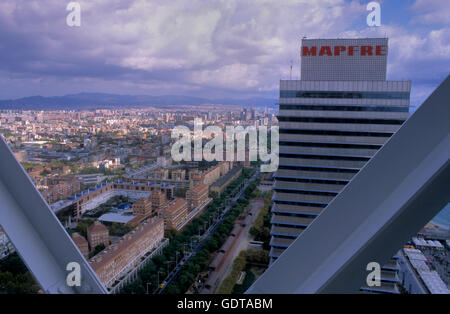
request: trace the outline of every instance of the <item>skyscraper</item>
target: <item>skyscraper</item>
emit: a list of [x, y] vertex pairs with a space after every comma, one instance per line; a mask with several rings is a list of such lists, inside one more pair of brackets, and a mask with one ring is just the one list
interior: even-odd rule
[[[376, 38], [374, 39], [304, 39], [302, 43], [301, 80], [281, 80], [280, 85], [279, 114], [280, 140], [280, 165], [275, 177], [272, 217], [270, 258], [272, 263], [296, 239], [382, 146], [401, 126], [409, 115], [410, 93], [411, 85], [410, 81], [386, 81], [388, 46], [388, 38]], [[374, 182], [374, 188], [382, 182]]]

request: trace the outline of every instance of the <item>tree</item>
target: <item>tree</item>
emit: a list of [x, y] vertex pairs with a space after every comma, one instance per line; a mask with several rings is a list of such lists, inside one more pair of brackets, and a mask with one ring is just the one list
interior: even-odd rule
[[96, 255], [105, 249], [105, 245], [104, 244], [100, 244], [95, 247], [93, 252], [91, 252], [90, 257], [92, 257]]
[[123, 294], [146, 294], [146, 289], [144, 288], [142, 280], [138, 279], [139, 280], [134, 281], [128, 285], [123, 288], [120, 293]]
[[177, 295], [183, 293], [180, 290], [180, 289], [176, 283], [175, 282], [171, 284], [167, 287], [167, 290], [166, 290], [168, 294], [170, 294]]
[[139, 274], [143, 282], [151, 282], [153, 281], [154, 273], [155, 273], [157, 269], [156, 265], [152, 262], [151, 262], [143, 268], [140, 272]]
[[29, 272], [24, 274], [20, 274], [15, 276], [9, 272], [0, 272], [0, 292], [14, 294], [33, 294], [37, 293], [39, 289], [34, 280]]
[[210, 238], [207, 242], [205, 246], [206, 246], [206, 247], [210, 252], [214, 252], [215, 251], [219, 248], [218, 241], [214, 238]]
[[39, 175], [43, 176], [43, 177], [48, 175], [52, 173], [48, 170], [46, 169], [45, 169], [39, 173], [41, 174]]
[[121, 237], [128, 233], [132, 231], [134, 229], [130, 226], [126, 225], [117, 223], [113, 223], [110, 228], [110, 234], [114, 236], [118, 236]]
[[173, 228], [172, 228], [168, 230], [166, 230], [166, 234], [165, 235], [169, 240], [173, 240], [174, 238], [177, 234], [177, 230]]
[[76, 165], [72, 165], [71, 168], [71, 172], [74, 173], [78, 173], [79, 169], [79, 166], [75, 164]]
[[0, 260], [0, 272], [9, 272], [13, 274], [14, 275], [21, 274], [25, 274], [28, 270], [24, 263], [23, 263], [21, 259], [16, 252], [2, 260]]
[[268, 251], [262, 250], [261, 250], [250, 249], [246, 251], [246, 259], [248, 263], [261, 264], [268, 265], [270, 260]]
[[153, 259], [154, 263], [159, 267], [163, 266], [167, 260], [165, 256], [163, 255], [156, 255]]
[[16, 252], [6, 258], [0, 261], [0, 293], [23, 294], [37, 293], [39, 287], [36, 283], [25, 265], [20, 258]]
[[88, 226], [87, 224], [83, 222], [79, 222], [77, 225], [76, 230], [75, 228], [76, 232], [77, 232], [81, 235], [86, 238], [87, 236], [87, 230]]

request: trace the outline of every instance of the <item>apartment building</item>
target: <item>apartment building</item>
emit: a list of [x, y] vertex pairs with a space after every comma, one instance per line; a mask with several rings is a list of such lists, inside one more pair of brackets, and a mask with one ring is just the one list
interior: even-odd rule
[[87, 228], [87, 235], [89, 242], [89, 243], [91, 250], [94, 250], [96, 246], [103, 244], [106, 248], [110, 245], [109, 231], [101, 222], [97, 221]]
[[189, 189], [186, 193], [186, 198], [188, 205], [189, 211], [192, 211], [205, 203], [208, 199], [209, 194], [209, 190], [208, 185], [204, 184], [200, 184], [196, 186], [195, 187], [193, 183], [191, 180], [191, 185]]
[[152, 204], [151, 199], [147, 198], [139, 198], [132, 206], [132, 210], [134, 215], [145, 216], [149, 216], [152, 212]]
[[83, 256], [87, 259], [88, 259], [89, 255], [89, 246], [88, 242], [83, 236], [78, 233], [73, 233], [72, 235], [72, 239], [77, 247], [78, 247]]
[[161, 189], [156, 189], [152, 192], [151, 197], [151, 203], [153, 210], [156, 210], [166, 205], [169, 201], [166, 196], [166, 192], [165, 194]]
[[106, 287], [110, 287], [123, 275], [138, 265], [142, 257], [156, 248], [164, 238], [164, 219], [157, 217], [148, 220], [139, 225], [136, 229], [124, 236], [120, 240], [98, 254], [90, 262], [92, 267]]
[[179, 230], [180, 226], [186, 221], [188, 214], [188, 204], [186, 200], [182, 198], [177, 198], [171, 202], [161, 209], [160, 216], [163, 217], [166, 230], [175, 229]]

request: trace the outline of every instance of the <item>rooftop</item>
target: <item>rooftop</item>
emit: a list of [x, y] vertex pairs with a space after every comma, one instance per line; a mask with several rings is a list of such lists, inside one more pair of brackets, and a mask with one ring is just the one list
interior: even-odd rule
[[90, 260], [90, 264], [95, 271], [101, 268], [109, 262], [131, 246], [140, 238], [158, 224], [162, 222], [163, 220], [159, 218], [153, 218], [153, 219], [145, 221], [134, 230], [124, 236], [117, 242], [113, 244], [108, 248], [104, 250]]
[[108, 230], [101, 222], [97, 221], [92, 224], [92, 225], [88, 227], [88, 233], [108, 232]]
[[104, 222], [112, 222], [121, 223], [125, 224], [132, 220], [132, 219], [136, 217], [133, 215], [126, 215], [118, 213], [107, 213], [103, 215], [97, 220]]
[[72, 239], [76, 245], [87, 245], [88, 243], [86, 239], [78, 233], [73, 233], [72, 235]]
[[227, 173], [223, 176], [218, 179], [213, 185], [212, 183], [212, 187], [220, 187], [227, 183], [232, 177], [242, 169], [241, 167], [234, 167]]
[[177, 198], [167, 206], [164, 210], [170, 212], [174, 212], [178, 210], [180, 208], [187, 205], [187, 201], [183, 198]]

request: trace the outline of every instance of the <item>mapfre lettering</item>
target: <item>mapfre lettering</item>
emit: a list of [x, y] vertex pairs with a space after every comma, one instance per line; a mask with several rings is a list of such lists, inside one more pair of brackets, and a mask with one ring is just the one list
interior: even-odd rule
[[311, 56], [372, 56], [387, 56], [387, 47], [383, 45], [371, 46], [370, 45], [366, 46], [361, 46], [319, 46], [309, 46], [311, 47], [303, 46], [302, 49], [302, 57]]

